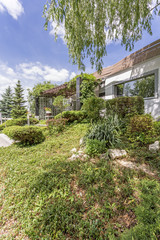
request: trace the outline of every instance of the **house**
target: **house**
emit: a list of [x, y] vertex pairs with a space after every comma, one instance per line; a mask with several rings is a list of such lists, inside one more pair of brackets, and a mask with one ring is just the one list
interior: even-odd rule
[[97, 79], [101, 79], [102, 81], [99, 88], [99, 96], [106, 100], [122, 96], [133, 96], [140, 95], [144, 98], [145, 106], [145, 112], [150, 114], [156, 119], [160, 114], [160, 39], [150, 44], [130, 55], [126, 57], [117, 63], [112, 66], [107, 67], [102, 70], [101, 74], [94, 73], [94, 75]]

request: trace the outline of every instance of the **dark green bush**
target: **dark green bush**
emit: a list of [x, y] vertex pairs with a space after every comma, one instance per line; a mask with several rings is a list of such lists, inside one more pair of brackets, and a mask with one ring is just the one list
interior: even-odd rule
[[86, 100], [85, 100], [83, 105], [82, 110], [84, 110], [88, 119], [94, 121], [98, 121], [96, 120], [100, 119], [100, 111], [103, 109], [105, 109], [105, 100], [101, 99], [102, 98], [94, 97], [95, 96], [91, 97]]
[[[0, 130], [2, 130], [6, 127], [15, 126], [23, 126], [27, 124], [27, 119], [25, 118], [17, 118], [19, 119], [14, 119], [8, 120], [4, 123], [0, 125]], [[39, 121], [35, 118], [30, 118], [30, 124], [33, 125], [38, 123]]]
[[139, 115], [144, 114], [144, 100], [142, 97], [138, 96], [134, 97], [122, 97], [116, 98], [109, 100], [106, 101], [106, 114], [115, 113], [117, 114], [119, 118], [123, 118], [130, 117], [135, 115]]
[[75, 121], [81, 122], [85, 117], [86, 117], [84, 112], [82, 111], [65, 111], [55, 116], [55, 119], [59, 119], [62, 118], [67, 119], [67, 122], [71, 123]]
[[93, 157], [101, 153], [104, 153], [106, 148], [106, 141], [102, 140], [103, 141], [100, 141], [96, 139], [87, 139], [86, 142], [86, 152], [89, 156]]
[[154, 122], [154, 127], [156, 135], [158, 135], [159, 137], [160, 133], [160, 122]]
[[100, 122], [92, 124], [90, 130], [89, 128], [88, 132], [85, 137], [87, 139], [96, 139], [100, 141], [103, 141], [103, 139], [106, 143], [106, 147], [112, 146], [115, 144], [120, 142], [120, 130], [119, 121], [117, 115], [113, 116], [114, 115], [111, 115], [107, 117], [108, 118]]
[[44, 141], [45, 138], [43, 134], [41, 129], [39, 127], [31, 126], [11, 126], [13, 127], [8, 127], [3, 130], [3, 133], [10, 137], [12, 139], [17, 140], [15, 141], [19, 141], [24, 145], [30, 145], [39, 143], [43, 141]]
[[147, 115], [137, 115], [131, 118], [130, 121], [130, 122], [127, 128], [127, 136], [128, 136], [130, 141], [133, 142], [137, 142], [145, 143], [145, 144], [153, 142], [153, 137], [155, 134], [154, 128], [153, 125], [153, 120], [151, 116], [146, 114]]
[[58, 119], [51, 119], [46, 121], [46, 123], [50, 133], [54, 133], [55, 131], [60, 132], [64, 130], [66, 123], [66, 122], [69, 120], [64, 118], [60, 118]]

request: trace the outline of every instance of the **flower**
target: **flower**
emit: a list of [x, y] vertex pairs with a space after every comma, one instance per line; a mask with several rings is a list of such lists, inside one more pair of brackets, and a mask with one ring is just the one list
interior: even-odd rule
[[47, 107], [45, 107], [44, 110], [46, 111], [50, 111], [51, 113], [51, 108]]

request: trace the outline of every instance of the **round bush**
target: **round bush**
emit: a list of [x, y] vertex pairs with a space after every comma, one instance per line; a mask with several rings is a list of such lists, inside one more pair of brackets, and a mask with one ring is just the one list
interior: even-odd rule
[[3, 129], [3, 133], [5, 134], [11, 138], [17, 141], [19, 141], [24, 145], [31, 145], [39, 143], [43, 141], [44, 141], [45, 138], [42, 131], [39, 127], [31, 126], [26, 126], [20, 127], [22, 126], [14, 126]]

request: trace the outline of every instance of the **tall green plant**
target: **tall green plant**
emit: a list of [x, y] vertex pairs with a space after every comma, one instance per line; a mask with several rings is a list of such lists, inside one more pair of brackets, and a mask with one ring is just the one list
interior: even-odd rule
[[16, 119], [17, 118], [26, 117], [26, 113], [27, 111], [25, 105], [23, 105], [27, 102], [24, 99], [24, 95], [23, 93], [24, 89], [22, 88], [20, 80], [19, 79], [16, 85], [13, 99], [13, 102], [11, 114], [12, 118]]
[[13, 96], [12, 91], [10, 87], [10, 86], [4, 91], [6, 92], [2, 94], [2, 100], [0, 102], [0, 110], [2, 114], [2, 117], [10, 117], [11, 115], [12, 106], [13, 100]]

